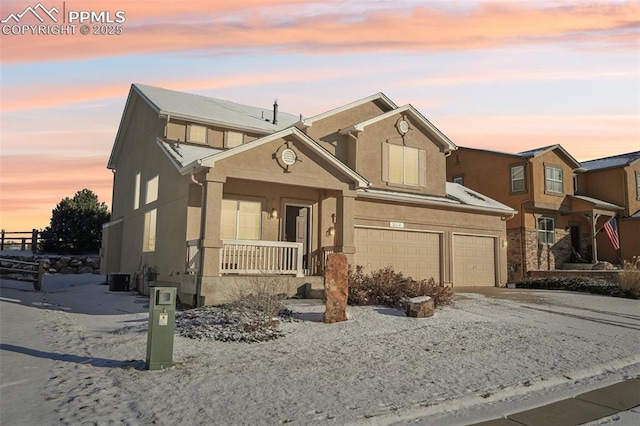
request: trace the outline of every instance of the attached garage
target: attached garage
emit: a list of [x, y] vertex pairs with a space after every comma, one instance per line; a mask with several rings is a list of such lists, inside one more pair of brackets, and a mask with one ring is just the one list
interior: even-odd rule
[[453, 263], [454, 267], [453, 280], [454, 286], [496, 286], [495, 248], [495, 243], [496, 239], [492, 237], [469, 235], [453, 234]]
[[356, 248], [355, 263], [364, 267], [368, 271], [380, 269], [390, 265], [397, 271], [416, 279], [424, 279], [433, 278], [437, 282], [441, 282], [442, 246], [442, 233], [386, 229], [363, 227], [355, 227], [355, 244]]

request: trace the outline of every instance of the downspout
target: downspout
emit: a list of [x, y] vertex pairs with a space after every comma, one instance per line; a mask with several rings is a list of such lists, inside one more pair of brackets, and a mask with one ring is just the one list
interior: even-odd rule
[[194, 174], [195, 170], [195, 166], [194, 169], [190, 175], [191, 181], [198, 185], [202, 188], [201, 201], [201, 207], [200, 228], [198, 246], [199, 266], [196, 278], [196, 288], [193, 303], [193, 307], [199, 307], [199, 296], [201, 292], [202, 282], [202, 271], [204, 263], [204, 252], [202, 249], [202, 242], [204, 238], [204, 222], [206, 215], [206, 186], [201, 182], [197, 181]]

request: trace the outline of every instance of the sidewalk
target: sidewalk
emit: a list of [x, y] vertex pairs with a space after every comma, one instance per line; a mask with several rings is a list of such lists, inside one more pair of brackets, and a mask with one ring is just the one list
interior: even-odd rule
[[[558, 426], [579, 425], [591, 422], [595, 424], [604, 424], [614, 422], [617, 426], [632, 425], [640, 425], [640, 379], [636, 378], [623, 381], [616, 384], [588, 392], [544, 406], [512, 414], [493, 420], [477, 423], [472, 426]], [[594, 422], [601, 419], [603, 422]]]

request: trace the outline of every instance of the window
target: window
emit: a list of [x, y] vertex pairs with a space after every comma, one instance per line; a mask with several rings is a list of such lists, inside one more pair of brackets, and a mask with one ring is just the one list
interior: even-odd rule
[[563, 173], [562, 169], [557, 167], [551, 166], [545, 166], [545, 191], [555, 193], [563, 193]]
[[465, 184], [463, 183], [464, 181], [463, 176], [456, 176], [454, 177], [453, 178], [453, 183], [459, 184], [461, 185]]
[[511, 192], [522, 192], [526, 190], [525, 181], [525, 165], [517, 165], [511, 167]]
[[636, 172], [636, 185], [637, 195], [637, 199], [640, 200], [640, 172]]
[[242, 145], [244, 141], [244, 134], [239, 132], [230, 131], [226, 131], [225, 134], [225, 147], [230, 148]]
[[574, 194], [578, 194], [578, 176], [577, 174], [573, 174], [573, 188]]
[[157, 208], [145, 213], [144, 220], [144, 227], [143, 250], [145, 252], [151, 252], [155, 251], [156, 235], [156, 230]]
[[187, 141], [189, 142], [202, 143], [206, 143], [207, 139], [207, 127], [199, 125], [191, 124], [188, 126], [188, 130]]
[[141, 173], [137, 173], [135, 177], [134, 199], [134, 205], [133, 209], [135, 210], [139, 208], [140, 198], [140, 191], [141, 177]]
[[147, 181], [146, 186], [145, 204], [148, 204], [157, 200], [158, 196], [158, 186], [159, 176], [155, 176], [155, 177]]
[[221, 227], [221, 239], [238, 239], [261, 240], [262, 205], [260, 202], [231, 200], [222, 200]]
[[392, 183], [415, 186], [426, 186], [426, 152], [418, 149], [404, 146], [384, 143], [383, 146], [383, 180]]
[[539, 244], [555, 244], [555, 224], [553, 218], [543, 217], [537, 218], [538, 228], [538, 240]]

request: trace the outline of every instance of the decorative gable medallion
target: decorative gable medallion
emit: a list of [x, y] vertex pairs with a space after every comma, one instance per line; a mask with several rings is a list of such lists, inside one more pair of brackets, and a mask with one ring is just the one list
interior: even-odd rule
[[404, 136], [410, 129], [410, 127], [409, 123], [405, 120], [404, 116], [397, 121], [396, 126], [397, 129], [400, 134]]
[[278, 148], [278, 149], [274, 155], [274, 157], [277, 161], [279, 165], [283, 168], [286, 173], [289, 173], [293, 171], [293, 168], [298, 161], [300, 161], [297, 153], [288, 142]]

